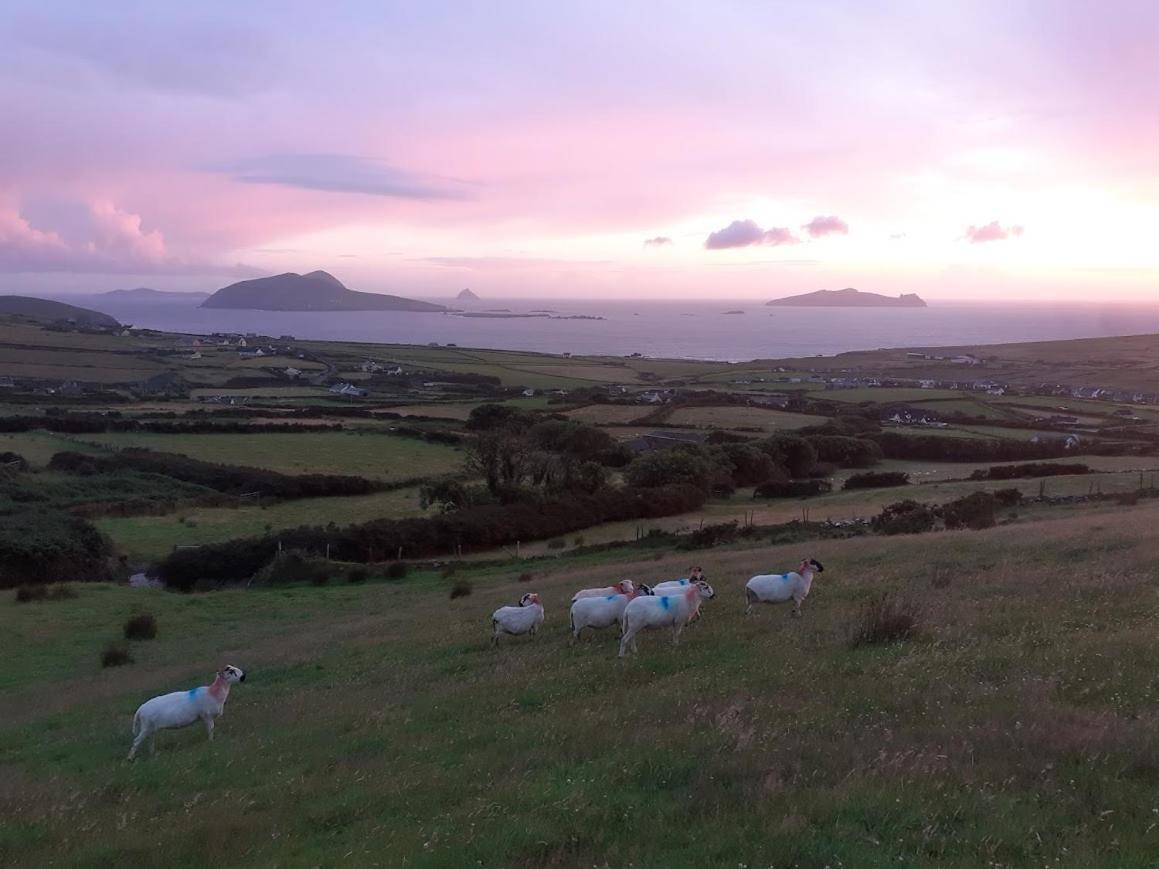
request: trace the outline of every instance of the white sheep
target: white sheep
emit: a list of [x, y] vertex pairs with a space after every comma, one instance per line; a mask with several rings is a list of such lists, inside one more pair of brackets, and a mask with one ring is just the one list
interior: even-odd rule
[[573, 601], [570, 613], [570, 622], [574, 641], [578, 640], [581, 632], [585, 628], [604, 628], [620, 623], [625, 608], [633, 598], [652, 594], [652, 590], [647, 585], [639, 584], [632, 594], [611, 594], [599, 597], [584, 597]]
[[624, 580], [613, 585], [604, 587], [584, 589], [577, 592], [573, 595], [572, 602], [583, 598], [594, 597], [601, 597], [618, 594], [633, 595], [635, 588], [634, 583], [630, 580]]
[[697, 613], [703, 600], [711, 599], [715, 594], [708, 582], [700, 581], [678, 594], [638, 597], [629, 602], [624, 611], [622, 619], [623, 634], [618, 655], [624, 657], [629, 644], [636, 651], [635, 636], [640, 630], [667, 626], [672, 628], [673, 644], [678, 644], [680, 632]]
[[793, 616], [800, 616], [802, 603], [809, 593], [815, 573], [823, 572], [824, 568], [819, 562], [813, 559], [804, 559], [796, 571], [783, 574], [757, 575], [750, 578], [746, 584], [746, 615], [750, 614], [755, 603], [781, 603], [794, 601]]
[[680, 579], [665, 581], [658, 583], [653, 586], [653, 591], [658, 594], [673, 591], [682, 591], [699, 581], [707, 581], [703, 571], [700, 567], [692, 567], [689, 571], [689, 577]]
[[221, 715], [232, 684], [245, 681], [246, 673], [235, 666], [227, 665], [217, 673], [212, 684], [183, 691], [174, 692], [152, 698], [141, 705], [134, 715], [132, 729], [134, 738], [127, 760], [133, 760], [140, 746], [149, 738], [152, 755], [156, 753], [156, 731], [163, 729], [171, 729], [185, 727], [199, 720], [204, 722], [209, 740], [213, 739], [214, 719]]
[[491, 644], [497, 646], [500, 634], [520, 635], [529, 633], [534, 635], [544, 618], [544, 610], [537, 593], [529, 593], [523, 595], [518, 606], [505, 606], [498, 609], [492, 614], [492, 629]]

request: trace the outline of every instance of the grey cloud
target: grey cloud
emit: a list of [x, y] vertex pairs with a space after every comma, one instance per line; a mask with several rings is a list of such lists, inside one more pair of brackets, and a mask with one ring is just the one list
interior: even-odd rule
[[811, 237], [818, 238], [833, 234], [848, 234], [849, 230], [848, 224], [836, 216], [818, 216], [802, 227]]
[[778, 227], [763, 229], [752, 219], [736, 220], [723, 229], [710, 233], [705, 242], [705, 247], [710, 250], [725, 249], [758, 245], [776, 246], [786, 244], [795, 244], [799, 241], [788, 228]]
[[273, 154], [222, 163], [209, 167], [213, 171], [221, 172], [242, 183], [278, 185], [325, 192], [350, 193], [414, 200], [449, 200], [470, 198], [469, 186], [462, 181], [425, 175], [393, 167], [376, 160], [345, 154]]

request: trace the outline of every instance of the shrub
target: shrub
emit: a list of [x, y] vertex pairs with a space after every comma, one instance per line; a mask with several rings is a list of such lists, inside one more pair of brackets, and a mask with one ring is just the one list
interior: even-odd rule
[[79, 596], [69, 585], [62, 583], [51, 587], [48, 590], [46, 600], [55, 601], [70, 599], [74, 599]]
[[710, 490], [714, 477], [712, 464], [705, 456], [679, 447], [642, 453], [635, 458], [624, 471], [625, 478], [630, 486], [642, 488], [680, 484], [693, 486], [706, 492]]
[[155, 617], [148, 613], [139, 613], [130, 617], [123, 626], [123, 632], [125, 640], [145, 640], [154, 639], [157, 634], [157, 625]]
[[836, 435], [814, 435], [806, 438], [815, 450], [819, 461], [830, 462], [844, 468], [866, 468], [878, 463], [883, 457], [882, 449], [872, 440]]
[[133, 659], [126, 644], [110, 641], [103, 650], [101, 656], [101, 664], [103, 668], [115, 667], [125, 665], [133, 662]]
[[754, 497], [767, 498], [797, 497], [806, 497], [815, 496], [827, 493], [832, 490], [832, 485], [828, 480], [814, 479], [806, 479], [802, 480], [791, 480], [783, 482], [769, 482], [756, 487], [754, 491]]
[[573, 546], [578, 547], [583, 545], [585, 541], [584, 535], [577, 535], [573, 541]]
[[847, 490], [854, 489], [879, 488], [892, 487], [908, 485], [909, 481], [908, 473], [902, 472], [866, 472], [851, 475], [844, 483], [843, 488]]
[[871, 526], [875, 532], [886, 535], [907, 534], [927, 532], [935, 526], [936, 515], [933, 509], [928, 506], [912, 500], [904, 500], [885, 507], [879, 515], [872, 520]]
[[279, 558], [278, 554], [255, 573], [254, 578], [255, 585], [280, 585], [309, 582], [315, 585], [323, 585], [328, 582], [329, 572], [324, 563], [312, 558], [304, 551], [290, 550], [283, 553]]
[[385, 573], [387, 579], [394, 580], [404, 579], [408, 573], [408, 565], [404, 562], [396, 561], [390, 563], [387, 567]]
[[6, 470], [22, 472], [28, 470], [29, 465], [26, 459], [22, 456], [13, 452], [8, 451], [4, 452], [0, 452], [0, 471]]
[[683, 550], [692, 549], [711, 548], [715, 546], [736, 541], [739, 534], [738, 522], [731, 522], [707, 525], [685, 536], [676, 547]]
[[448, 595], [452, 599], [468, 596], [472, 593], [473, 587], [470, 582], [464, 579], [458, 579], [452, 586]]
[[812, 444], [803, 437], [787, 434], [776, 434], [759, 444], [760, 448], [770, 455], [775, 465], [783, 469], [791, 477], [800, 478], [808, 476], [818, 459], [817, 451]]
[[533, 578], [533, 574], [529, 572], [524, 572], [519, 575], [518, 580], [519, 582], [524, 583], [531, 582]]
[[360, 584], [366, 582], [369, 577], [369, 570], [363, 566], [356, 566], [346, 571], [346, 578], [348, 583], [355, 584]]
[[976, 530], [992, 527], [995, 523], [995, 506], [996, 500], [993, 494], [987, 491], [977, 491], [967, 496], [957, 499], [942, 506], [941, 511], [943, 519], [947, 528], [956, 529], [965, 527]]
[[993, 495], [998, 505], [1004, 507], [1012, 507], [1016, 506], [1022, 502], [1023, 494], [1017, 487], [993, 491]]
[[973, 472], [970, 479], [975, 480], [1004, 480], [1020, 478], [1034, 478], [1064, 475], [1084, 475], [1094, 472], [1088, 465], [1080, 463], [1067, 464], [1043, 463], [1024, 463], [1015, 465], [993, 466], [987, 469], [980, 469]]
[[101, 581], [109, 578], [107, 560], [111, 553], [111, 546], [106, 538], [86, 520], [55, 510], [32, 508], [11, 513], [0, 518], [0, 587], [13, 587], [26, 584], [44, 584], [68, 580]]
[[892, 599], [888, 594], [883, 594], [864, 606], [853, 630], [852, 645], [857, 646], [890, 643], [909, 639], [915, 636], [918, 630], [919, 610], [912, 601]]
[[22, 585], [15, 590], [15, 603], [25, 603], [47, 599], [48, 590], [46, 586], [42, 585]]

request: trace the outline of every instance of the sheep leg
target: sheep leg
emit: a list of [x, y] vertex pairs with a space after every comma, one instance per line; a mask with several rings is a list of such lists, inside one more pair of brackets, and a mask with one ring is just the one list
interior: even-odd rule
[[134, 739], [127, 760], [132, 761], [140, 747], [150, 735], [150, 730], [143, 725], [141, 729]]
[[208, 740], [212, 742], [214, 734], [214, 720], [212, 716], [206, 716], [204, 719]]
[[673, 647], [678, 645], [681, 632], [683, 626], [678, 624], [673, 624]]
[[626, 650], [629, 644], [631, 644], [634, 652], [635, 650], [635, 643], [634, 639], [636, 631], [631, 627], [625, 628], [625, 630], [621, 639], [619, 653], [619, 657], [624, 657], [626, 654]]
[[801, 609], [802, 599], [793, 597], [794, 605], [792, 612], [792, 617], [800, 617], [802, 613], [801, 614]]
[[156, 757], [157, 751], [156, 730], [151, 735], [149, 743], [151, 756]]
[[745, 592], [746, 596], [746, 605], [745, 614], [746, 616], [752, 614], [753, 606], [757, 599], [755, 595], [751, 589], [746, 588]]

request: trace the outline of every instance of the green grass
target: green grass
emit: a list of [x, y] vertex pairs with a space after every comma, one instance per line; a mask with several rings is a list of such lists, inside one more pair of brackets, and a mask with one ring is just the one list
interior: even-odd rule
[[729, 429], [734, 428], [757, 428], [767, 432], [793, 430], [826, 422], [827, 418], [823, 417], [748, 406], [725, 406], [721, 407], [692, 407], [678, 408], [666, 421], [676, 425]]
[[112, 517], [95, 520], [95, 524], [111, 538], [118, 548], [135, 563], [157, 561], [177, 546], [217, 543], [240, 537], [260, 536], [271, 530], [335, 523], [340, 526], [368, 521], [379, 518], [399, 518], [423, 514], [417, 489], [403, 489], [374, 495], [307, 499], [282, 502], [264, 507], [255, 506], [186, 508], [165, 516]]
[[[159, 865], [623, 866], [1145, 866], [1154, 862], [1154, 795], [1159, 778], [1153, 612], [1159, 507], [1147, 506], [973, 532], [831, 542], [811, 550], [826, 565], [798, 621], [771, 607], [742, 616], [742, 580], [757, 570], [784, 569], [801, 558], [801, 546], [736, 548], [696, 554], [719, 593], [676, 651], [662, 633], [643, 636], [640, 655], [620, 662], [610, 630], [567, 647], [566, 601], [574, 589], [620, 578], [657, 579], [680, 574], [689, 562], [687, 553], [532, 565], [534, 583], [515, 581], [526, 565], [460, 571], [476, 585], [474, 595], [448, 603], [446, 581], [424, 573], [399, 583], [241, 591], [192, 596], [88, 586], [71, 602], [0, 606], [0, 630], [9, 641], [0, 682], [1, 861], [9, 865]], [[203, 684], [226, 662], [247, 668], [249, 679], [233, 691], [213, 744], [196, 728], [162, 735], [159, 757], [125, 764], [132, 709], [157, 693]], [[919, 639], [893, 646], [852, 649], [846, 640], [864, 602], [885, 591], [914, 600], [921, 610]], [[486, 647], [489, 612], [530, 588], [542, 593], [548, 618], [539, 636]], [[157, 616], [159, 638], [135, 648], [135, 665], [101, 671], [98, 651], [138, 606]]]
[[102, 453], [102, 448], [76, 443], [70, 436], [40, 431], [10, 434], [0, 434], [0, 452], [15, 452], [21, 455], [34, 466], [45, 467], [56, 452], [71, 451], [89, 453]]
[[367, 432], [327, 431], [247, 434], [191, 434], [113, 433], [86, 435], [84, 440], [113, 448], [138, 447], [180, 454], [211, 462], [264, 468], [290, 474], [320, 473], [327, 474], [349, 474], [384, 480], [397, 480], [442, 474], [459, 470], [463, 461], [462, 453], [455, 448], [414, 439]]

